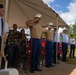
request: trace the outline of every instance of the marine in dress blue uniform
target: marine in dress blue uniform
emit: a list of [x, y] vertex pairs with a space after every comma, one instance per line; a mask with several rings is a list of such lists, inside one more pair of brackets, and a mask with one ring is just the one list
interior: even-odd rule
[[41, 50], [42, 45], [41, 44], [41, 38], [42, 32], [42, 28], [39, 24], [40, 18], [41, 18], [41, 14], [36, 14], [34, 20], [30, 20], [26, 22], [26, 25], [29, 26], [31, 34], [31, 41], [32, 39], [31, 46], [31, 59], [30, 72], [33, 73], [35, 72], [33, 71], [42, 71], [39, 67], [39, 61]]
[[50, 68], [48, 67], [54, 67], [54, 65], [52, 65], [53, 55], [53, 38], [54, 34], [52, 30], [52, 26], [50, 22], [48, 25], [49, 25], [48, 30], [45, 31], [46, 39], [46, 67]]

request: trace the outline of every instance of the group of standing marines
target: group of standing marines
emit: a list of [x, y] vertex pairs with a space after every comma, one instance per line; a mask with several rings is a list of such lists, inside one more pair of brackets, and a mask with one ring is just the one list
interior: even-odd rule
[[49, 22], [48, 27], [49, 25], [48, 30], [44, 30], [39, 23], [42, 15], [40, 14], [36, 14], [34, 19], [32, 20], [27, 21], [26, 24], [30, 29], [31, 35], [31, 41], [30, 39], [31, 45], [30, 44], [31, 50], [31, 59], [30, 72], [33, 73], [35, 72], [33, 71], [41, 71], [43, 70], [39, 68], [39, 59], [41, 52], [42, 45], [41, 44], [41, 40], [42, 32], [45, 32], [46, 36], [46, 67], [49, 67], [47, 68], [52, 67], [53, 67], [52, 62], [53, 52], [52, 54], [53, 50], [52, 52], [53, 48], [53, 37], [54, 35], [52, 31], [52, 26]]

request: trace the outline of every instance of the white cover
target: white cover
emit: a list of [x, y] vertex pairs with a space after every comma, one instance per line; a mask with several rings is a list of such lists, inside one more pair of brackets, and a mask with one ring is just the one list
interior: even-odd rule
[[64, 26], [63, 30], [67, 30]]
[[35, 14], [35, 17], [37, 17], [41, 18], [42, 15], [40, 14]]
[[52, 23], [48, 23], [49, 26], [52, 26], [54, 24]]

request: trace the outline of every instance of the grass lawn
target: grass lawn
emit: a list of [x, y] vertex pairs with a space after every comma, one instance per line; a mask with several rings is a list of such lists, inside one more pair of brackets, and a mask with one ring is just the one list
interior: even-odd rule
[[[68, 48], [67, 58], [67, 62], [65, 63], [69, 64], [73, 64], [76, 65], [76, 48], [75, 51], [75, 56], [74, 54], [75, 58], [69, 58], [70, 48]], [[62, 55], [61, 56], [62, 58]], [[61, 59], [61, 58], [60, 57], [60, 59]]]
[[67, 62], [65, 63], [72, 64], [76, 65], [76, 58], [71, 58], [67, 57]]
[[[75, 58], [71, 58], [67, 57], [67, 62], [65, 63], [72, 64], [76, 65], [76, 48], [75, 51], [75, 56], [74, 54]], [[70, 53], [70, 49], [68, 49], [68, 55]]]

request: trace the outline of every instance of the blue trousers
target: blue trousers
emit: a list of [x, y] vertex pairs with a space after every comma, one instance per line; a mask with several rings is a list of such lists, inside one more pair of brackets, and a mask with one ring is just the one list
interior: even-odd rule
[[63, 43], [62, 41], [62, 61], [66, 61], [66, 57], [67, 53], [68, 45], [67, 43]]
[[18, 54], [18, 46], [10, 46], [9, 50], [10, 48], [9, 53], [9, 65], [14, 66], [12, 67], [17, 66]]
[[75, 46], [76, 45], [72, 44], [70, 46], [70, 58], [74, 57], [72, 58], [74, 58], [75, 50]]
[[32, 48], [31, 53], [31, 61], [30, 70], [34, 70], [38, 68], [39, 64], [39, 60], [41, 52], [42, 45], [41, 44], [41, 39], [33, 38], [32, 39], [32, 46], [31, 50]]
[[49, 41], [47, 41], [46, 44], [46, 66], [51, 66], [52, 65], [53, 53], [53, 42]]
[[[59, 47], [59, 43], [58, 42], [54, 42], [53, 45], [53, 63], [56, 64], [57, 63], [58, 53]], [[57, 49], [56, 50], [56, 48], [57, 48]]]
[[2, 39], [0, 35], [0, 52], [1, 50], [1, 43]]

